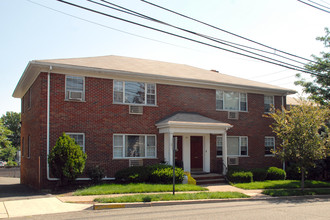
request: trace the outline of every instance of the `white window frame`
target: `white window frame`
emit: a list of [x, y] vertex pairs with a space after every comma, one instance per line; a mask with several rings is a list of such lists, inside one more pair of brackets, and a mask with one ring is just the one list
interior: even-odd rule
[[270, 147], [271, 146], [266, 146], [266, 139], [273, 139], [273, 144], [275, 144], [271, 147], [273, 147], [273, 150], [275, 150], [275, 145], [276, 145], [275, 141], [275, 137], [273, 136], [265, 136], [264, 141], [265, 156], [276, 156], [272, 153], [268, 154], [266, 154], [266, 147]]
[[[153, 159], [157, 158], [157, 136], [153, 134], [113, 134], [113, 159], [149, 159]], [[144, 136], [144, 143], [145, 151], [144, 149], [145, 154], [144, 157], [127, 157], [125, 156], [126, 148], [126, 136]], [[148, 150], [147, 141], [148, 137], [154, 137], [155, 141], [155, 146], [153, 146], [155, 149], [155, 155], [153, 156], [149, 156], [148, 158]], [[122, 138], [122, 146], [115, 146], [115, 136], [121, 136]], [[114, 149], [121, 147], [122, 147], [122, 156], [120, 157], [115, 157], [115, 153]]]
[[[229, 154], [226, 156], [231, 157], [248, 157], [249, 155], [249, 143], [248, 136], [227, 136], [227, 144], [228, 142], [228, 138], [238, 138], [239, 140], [239, 147], [238, 145], [239, 149], [238, 149], [239, 151], [239, 155], [229, 155]], [[242, 142], [242, 138], [246, 138], [247, 142], [246, 140], [247, 146], [246, 145], [247, 149], [247, 153], [248, 154], [244, 155], [241, 154], [242, 150], [241, 152]], [[216, 139], [219, 138], [223, 139], [223, 136], [216, 136]], [[216, 157], [222, 158], [223, 155], [216, 155]], [[217, 142], [217, 139], [216, 141], [216, 148], [218, 147]], [[223, 153], [223, 150], [222, 151]], [[227, 151], [228, 153], [228, 150]]]
[[85, 134], [84, 133], [80, 133], [68, 132], [64, 132], [69, 136], [71, 137], [69, 138], [74, 138], [70, 136], [75, 135], [82, 135], [83, 137], [83, 146], [82, 146], [78, 144], [82, 149], [85, 154]]
[[[221, 111], [231, 111], [244, 112], [248, 112], [248, 93], [243, 92], [231, 91], [220, 90], [216, 90], [216, 102], [218, 101], [217, 96], [217, 91], [222, 92], [222, 94], [223, 108], [221, 109], [217, 108], [217, 104], [216, 106], [216, 110]], [[239, 94], [239, 103], [238, 110], [226, 109], [225, 108], [225, 103], [224, 99], [225, 93], [229, 93], [230, 92], [235, 92]], [[241, 104], [242, 94], [245, 94], [246, 100], [246, 110], [241, 110]]]
[[[68, 101], [85, 101], [85, 78], [84, 76], [72, 75], [66, 75], [65, 78], [65, 100]], [[82, 78], [83, 82], [82, 97], [82, 99], [81, 100], [75, 99], [70, 99], [68, 96], [68, 92], [73, 91], [75, 90], [68, 90], [67, 85], [67, 78], [71, 78], [69, 77], [77, 77]], [[76, 90], [75, 92], [77, 92]]]
[[[156, 106], [157, 104], [157, 84], [155, 83], [148, 83], [144, 82], [130, 81], [117, 80], [113, 80], [113, 103], [116, 104], [122, 104], [133, 105], [150, 106]], [[126, 97], [125, 90], [125, 82], [142, 83], [144, 83], [145, 86], [144, 103], [140, 104], [141, 103], [126, 103], [125, 100], [125, 95]], [[115, 84], [116, 82], [120, 82], [122, 83], [122, 87], [123, 91], [122, 90], [123, 97], [122, 102], [115, 101]], [[146, 104], [149, 102], [147, 101], [148, 95], [154, 95], [155, 97], [155, 103], [153, 104]], [[148, 85], [154, 85], [155, 92], [154, 94], [148, 93]]]
[[[264, 95], [264, 111], [265, 113], [269, 113], [272, 111], [270, 111], [272, 106], [275, 107], [275, 100], [274, 96], [268, 95]], [[266, 103], [266, 97], [269, 98], [270, 97], [272, 101], [272, 103]], [[266, 104], [271, 106], [269, 106], [269, 111], [265, 111], [265, 106]]]

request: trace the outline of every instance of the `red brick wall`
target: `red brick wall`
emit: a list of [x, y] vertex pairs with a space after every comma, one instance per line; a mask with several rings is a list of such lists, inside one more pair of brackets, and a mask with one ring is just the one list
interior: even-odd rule
[[[112, 144], [113, 133], [134, 134], [157, 134], [157, 159], [144, 159], [144, 164], [158, 163], [164, 159], [164, 135], [159, 133], [154, 123], [176, 112], [195, 112], [214, 119], [232, 124], [234, 127], [228, 131], [228, 136], [248, 136], [249, 143], [249, 157], [240, 157], [240, 165], [249, 168], [281, 164], [274, 158], [264, 156], [264, 136], [274, 136], [269, 126], [272, 120], [263, 117], [264, 112], [264, 95], [248, 93], [248, 112], [239, 112], [239, 120], [228, 120], [228, 112], [215, 110], [215, 90], [157, 84], [157, 107], [143, 106], [143, 115], [132, 115], [128, 113], [129, 105], [113, 104], [113, 80], [85, 77], [85, 102], [65, 101], [65, 75], [51, 73], [50, 135], [50, 147], [54, 146], [57, 139], [63, 132], [85, 133], [85, 150], [88, 156], [87, 166], [98, 164], [104, 168], [107, 177], [113, 177], [116, 171], [128, 166], [129, 161], [125, 159], [113, 159]], [[47, 73], [42, 73], [32, 85], [32, 106], [30, 110], [25, 110], [22, 116], [22, 137], [25, 137], [25, 144], [27, 147], [27, 134], [32, 136], [31, 159], [22, 158], [22, 182], [39, 188], [39, 164], [39, 156], [41, 161], [40, 176], [41, 182], [40, 187], [45, 188], [49, 182], [46, 178], [46, 162], [47, 158], [46, 141]], [[216, 158], [215, 135], [211, 135], [211, 172], [221, 172], [221, 158]], [[281, 97], [275, 97], [276, 108], [281, 105]], [[23, 104], [27, 104], [26, 99]]]

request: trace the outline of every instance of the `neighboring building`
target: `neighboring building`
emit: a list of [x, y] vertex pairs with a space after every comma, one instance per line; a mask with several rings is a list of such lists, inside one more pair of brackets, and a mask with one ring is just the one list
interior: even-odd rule
[[21, 98], [22, 106], [21, 151], [21, 182], [36, 188], [48, 188], [55, 180], [49, 172], [47, 161], [47, 156], [58, 138], [64, 132], [72, 136], [88, 155], [86, 166], [100, 165], [105, 171], [106, 179], [113, 179], [115, 172], [131, 165], [146, 165], [166, 162], [172, 165], [173, 139], [177, 140], [176, 162], [183, 164], [184, 170], [224, 173], [228, 164], [237, 164], [246, 168], [282, 165], [271, 153], [277, 143], [275, 136], [270, 127], [272, 120], [262, 116], [269, 112], [271, 104], [278, 108], [286, 104], [286, 95], [295, 93], [295, 91], [231, 76], [186, 65], [117, 56], [30, 61], [12, 95], [17, 98]]

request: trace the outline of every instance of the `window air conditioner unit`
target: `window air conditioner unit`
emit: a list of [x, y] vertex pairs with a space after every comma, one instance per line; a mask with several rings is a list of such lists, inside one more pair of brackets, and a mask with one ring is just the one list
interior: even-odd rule
[[237, 157], [228, 157], [228, 165], [239, 165], [239, 158]]
[[129, 114], [138, 114], [142, 115], [143, 113], [143, 106], [131, 105], [129, 107]]
[[72, 100], [80, 100], [81, 102], [82, 98], [82, 92], [70, 91], [68, 91], [69, 95], [69, 99]]
[[142, 166], [143, 166], [143, 160], [141, 159], [130, 159], [129, 162], [129, 167]]
[[231, 119], [238, 120], [239, 116], [239, 112], [233, 112], [229, 111], [228, 114], [228, 119]]

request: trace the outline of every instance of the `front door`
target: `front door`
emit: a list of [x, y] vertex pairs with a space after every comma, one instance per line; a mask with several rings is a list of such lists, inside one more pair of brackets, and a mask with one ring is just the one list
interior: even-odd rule
[[173, 137], [177, 137], [177, 148], [175, 154], [175, 165], [181, 168], [183, 168], [182, 150], [182, 136], [175, 136]]
[[203, 137], [201, 136], [191, 136], [190, 140], [191, 152], [191, 169], [200, 170], [204, 169], [203, 168]]

